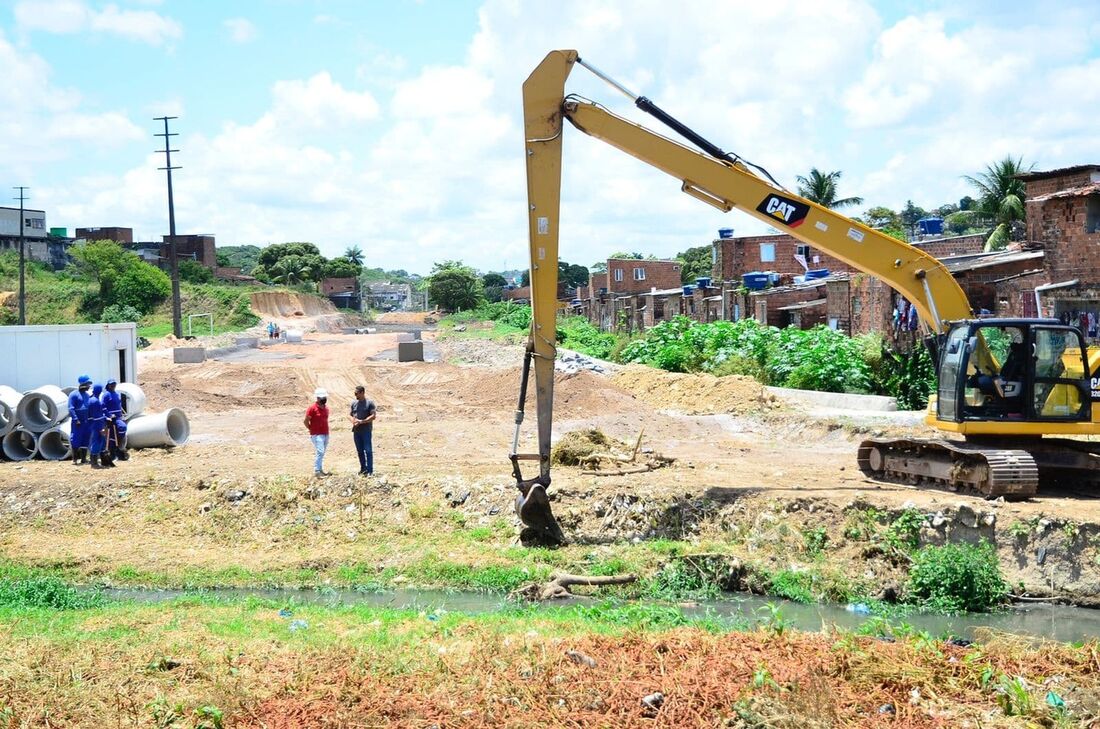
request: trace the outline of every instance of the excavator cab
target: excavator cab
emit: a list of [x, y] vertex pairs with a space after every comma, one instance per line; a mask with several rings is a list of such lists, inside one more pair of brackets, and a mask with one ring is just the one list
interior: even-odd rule
[[1061, 325], [1056, 320], [988, 319], [955, 323], [949, 330], [940, 347], [936, 412], [938, 421], [957, 423], [972, 421], [1062, 422], [1089, 421], [1091, 414], [1091, 393], [1086, 346], [1079, 330]]

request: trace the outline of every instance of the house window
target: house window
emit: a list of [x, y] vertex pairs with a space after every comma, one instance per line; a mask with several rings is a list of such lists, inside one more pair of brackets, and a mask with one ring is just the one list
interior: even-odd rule
[[645, 270], [644, 268], [633, 268], [633, 279], [636, 281], [643, 281], [646, 279]]
[[623, 269], [615, 269], [614, 274], [614, 279], [617, 283], [623, 281], [624, 276], [623, 275]]
[[1100, 195], [1091, 195], [1086, 198], [1086, 233], [1100, 233]]
[[775, 262], [775, 245], [772, 243], [760, 243], [760, 262]]
[[797, 245], [795, 255], [800, 256], [805, 260], [809, 260], [810, 254], [810, 245]]

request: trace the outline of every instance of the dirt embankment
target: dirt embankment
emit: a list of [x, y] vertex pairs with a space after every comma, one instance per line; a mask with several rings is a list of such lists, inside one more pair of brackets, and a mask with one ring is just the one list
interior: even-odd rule
[[760, 410], [773, 404], [775, 398], [768, 394], [762, 385], [750, 377], [738, 376], [717, 377], [707, 374], [692, 374], [672, 373], [640, 365], [623, 368], [611, 377], [616, 385], [656, 408], [671, 410], [687, 414], [746, 413]]
[[285, 291], [276, 291], [270, 292], [262, 291], [251, 293], [251, 307], [258, 316], [283, 318], [326, 315], [339, 313], [332, 303], [320, 297]]

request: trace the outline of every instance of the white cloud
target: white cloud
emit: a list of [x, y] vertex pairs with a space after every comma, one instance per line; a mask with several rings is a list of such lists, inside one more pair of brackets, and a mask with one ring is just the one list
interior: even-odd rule
[[272, 93], [274, 101], [271, 113], [280, 123], [290, 127], [306, 126], [317, 129], [329, 127], [339, 127], [376, 118], [379, 112], [379, 104], [369, 91], [358, 92], [346, 90], [334, 81], [328, 72], [321, 72], [305, 81], [295, 80], [275, 82]]
[[232, 41], [239, 43], [247, 43], [253, 41], [257, 35], [257, 30], [254, 24], [246, 18], [231, 18], [223, 21], [223, 25], [227, 30]]
[[152, 45], [161, 45], [182, 37], [183, 31], [181, 24], [152, 10], [129, 10], [110, 3], [97, 10], [83, 0], [21, 0], [15, 5], [14, 12], [17, 26], [24, 31], [40, 31], [62, 34], [70, 34], [90, 31], [116, 35]]

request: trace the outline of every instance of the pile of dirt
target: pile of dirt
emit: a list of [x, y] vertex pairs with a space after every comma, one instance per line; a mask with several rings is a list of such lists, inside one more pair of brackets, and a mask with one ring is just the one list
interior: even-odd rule
[[[440, 318], [441, 314], [434, 312], [389, 312], [379, 315], [377, 319], [378, 323], [387, 324], [408, 324], [423, 325], [432, 323]], [[430, 318], [432, 322], [426, 321]]]
[[251, 309], [257, 316], [283, 318], [329, 315], [339, 313], [334, 305], [326, 299], [316, 296], [287, 291], [263, 291], [251, 293]]
[[551, 462], [556, 465], [573, 466], [584, 465], [594, 453], [606, 453], [610, 451], [626, 451], [628, 448], [625, 443], [609, 437], [596, 427], [565, 433], [553, 447], [551, 451]]
[[676, 411], [688, 414], [744, 413], [759, 410], [770, 402], [770, 397], [760, 383], [749, 377], [734, 375], [719, 378], [708, 374], [694, 374], [672, 373], [641, 365], [624, 368], [610, 377], [616, 385], [656, 408]]

